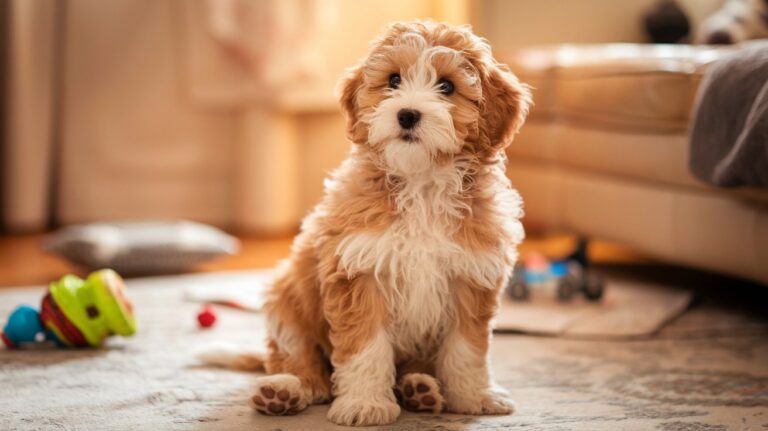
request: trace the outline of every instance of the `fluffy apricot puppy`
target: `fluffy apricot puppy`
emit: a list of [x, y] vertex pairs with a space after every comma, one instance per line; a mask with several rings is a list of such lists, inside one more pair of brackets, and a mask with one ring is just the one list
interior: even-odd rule
[[396, 421], [402, 406], [410, 410], [472, 414], [510, 414], [514, 405], [504, 390], [494, 385], [489, 369], [490, 322], [497, 308], [501, 293], [516, 260], [516, 246], [523, 238], [521, 200], [506, 178], [504, 149], [523, 123], [531, 100], [530, 91], [507, 68], [494, 60], [488, 42], [474, 35], [469, 28], [431, 22], [391, 24], [383, 37], [376, 39], [366, 60], [350, 70], [340, 84], [341, 105], [347, 116], [349, 138], [354, 142], [348, 158], [327, 179], [324, 198], [304, 221], [289, 258], [280, 265], [265, 306], [269, 327], [268, 353], [264, 358], [241, 356], [231, 358], [242, 366], [263, 367], [269, 375], [258, 379], [252, 398], [253, 406], [263, 414], [278, 415], [299, 413], [310, 404], [332, 402], [327, 418], [340, 425], [380, 425]]

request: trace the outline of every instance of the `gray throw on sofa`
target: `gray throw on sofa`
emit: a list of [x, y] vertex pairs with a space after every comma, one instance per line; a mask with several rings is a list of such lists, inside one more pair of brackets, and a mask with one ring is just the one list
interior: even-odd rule
[[698, 91], [690, 133], [690, 167], [693, 174], [700, 179], [716, 186], [727, 187], [743, 186], [768, 187], [768, 40], [752, 43], [716, 63], [709, 68]]

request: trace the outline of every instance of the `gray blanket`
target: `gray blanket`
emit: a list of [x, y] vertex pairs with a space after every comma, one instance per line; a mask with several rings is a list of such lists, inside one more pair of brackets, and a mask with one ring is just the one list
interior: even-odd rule
[[716, 186], [727, 187], [743, 186], [768, 187], [768, 42], [758, 42], [750, 45], [716, 63], [708, 70], [698, 91], [690, 134], [690, 167], [693, 174], [700, 179]]

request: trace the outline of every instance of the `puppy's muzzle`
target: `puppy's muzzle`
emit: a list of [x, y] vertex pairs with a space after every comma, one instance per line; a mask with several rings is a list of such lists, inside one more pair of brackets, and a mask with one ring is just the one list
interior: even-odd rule
[[402, 109], [397, 112], [397, 117], [399, 125], [404, 129], [409, 130], [414, 128], [418, 123], [421, 117], [421, 112], [411, 109]]

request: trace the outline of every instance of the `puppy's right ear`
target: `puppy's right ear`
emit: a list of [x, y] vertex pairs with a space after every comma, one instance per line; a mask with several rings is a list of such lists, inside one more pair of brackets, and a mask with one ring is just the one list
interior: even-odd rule
[[366, 139], [363, 128], [359, 120], [359, 109], [357, 101], [357, 93], [363, 83], [363, 68], [361, 64], [348, 70], [346, 74], [340, 81], [337, 88], [339, 94], [341, 107], [347, 119], [347, 130], [348, 138], [356, 143], [363, 143]]

